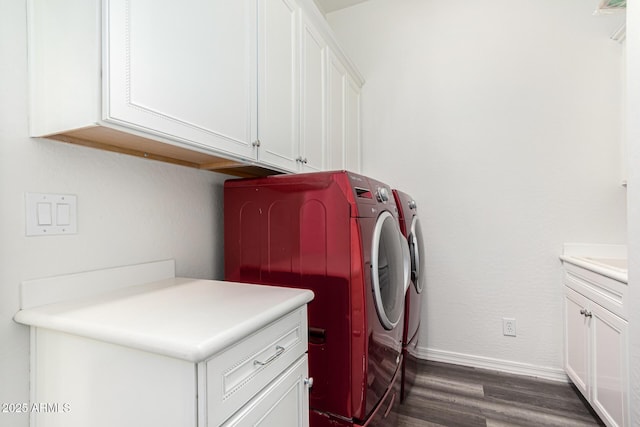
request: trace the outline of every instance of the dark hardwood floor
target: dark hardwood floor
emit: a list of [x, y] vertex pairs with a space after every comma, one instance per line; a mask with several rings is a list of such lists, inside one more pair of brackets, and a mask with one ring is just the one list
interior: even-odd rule
[[473, 368], [434, 362], [419, 361], [415, 387], [410, 392], [405, 401], [398, 409], [399, 427], [454, 426], [458, 427], [473, 426], [501, 427], [508, 426], [600, 426], [604, 425], [585, 403], [571, 384], [538, 379]]

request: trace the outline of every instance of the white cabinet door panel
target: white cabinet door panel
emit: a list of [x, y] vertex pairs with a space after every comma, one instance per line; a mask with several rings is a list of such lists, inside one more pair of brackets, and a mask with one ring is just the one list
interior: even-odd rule
[[329, 61], [328, 82], [329, 114], [328, 121], [329, 129], [329, 145], [328, 149], [329, 153], [329, 169], [343, 169], [345, 166], [344, 148], [345, 144], [345, 107], [344, 97], [346, 80], [346, 71], [338, 59], [333, 54], [329, 54]]
[[308, 370], [308, 359], [305, 355], [265, 389], [245, 407], [224, 424], [225, 427], [263, 426], [268, 427], [272, 426], [285, 427], [309, 427], [308, 387], [305, 383]]
[[593, 374], [592, 397], [593, 405], [600, 416], [612, 425], [623, 426], [628, 425], [628, 420], [626, 414], [628, 414], [627, 401], [624, 390], [628, 389], [627, 381], [628, 375], [626, 351], [627, 333], [627, 322], [612, 314], [606, 310], [594, 304], [591, 309], [593, 320]]
[[302, 50], [301, 113], [301, 132], [300, 151], [303, 162], [303, 171], [319, 171], [324, 169], [326, 152], [326, 86], [325, 81], [326, 73], [327, 45], [325, 41], [306, 18], [302, 24]]
[[106, 34], [107, 48], [105, 54], [108, 74], [103, 118], [156, 133], [169, 135], [195, 145], [215, 148], [247, 158], [254, 156], [252, 144], [256, 137], [256, 36], [255, 31], [256, 3], [250, 0], [191, 0], [187, 3], [145, 0], [111, 0], [106, 3]]
[[294, 171], [297, 167], [296, 159], [299, 154], [297, 130], [298, 110], [298, 39], [297, 35], [298, 9], [294, 2], [287, 0], [264, 0], [259, 2], [258, 13], [258, 37], [260, 41], [258, 52], [258, 135], [260, 142], [259, 161]]
[[347, 77], [346, 85], [345, 102], [345, 168], [350, 171], [361, 172], [361, 145], [360, 122], [360, 87], [355, 83], [351, 77]]
[[567, 288], [565, 298], [565, 368], [567, 373], [575, 385], [585, 396], [589, 396], [588, 383], [588, 364], [589, 356], [588, 352], [589, 338], [588, 319], [580, 312], [586, 305], [587, 299], [571, 290]]

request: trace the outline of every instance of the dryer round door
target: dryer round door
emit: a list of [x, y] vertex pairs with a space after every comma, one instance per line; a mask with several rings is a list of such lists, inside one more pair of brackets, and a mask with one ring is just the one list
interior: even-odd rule
[[409, 246], [411, 265], [411, 278], [417, 293], [421, 293], [424, 287], [425, 276], [424, 271], [424, 246], [422, 232], [418, 216], [414, 216], [412, 222], [409, 236], [407, 240]]
[[407, 241], [400, 232], [397, 220], [388, 211], [384, 211], [378, 218], [374, 229], [372, 245], [371, 268], [372, 284], [375, 303], [379, 319], [385, 329], [392, 330], [398, 323], [404, 310], [404, 296], [409, 283], [409, 273], [410, 265]]

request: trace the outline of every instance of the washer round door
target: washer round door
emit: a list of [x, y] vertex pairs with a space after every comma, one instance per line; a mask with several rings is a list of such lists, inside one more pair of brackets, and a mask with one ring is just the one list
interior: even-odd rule
[[391, 330], [398, 324], [404, 310], [404, 298], [410, 279], [410, 268], [409, 251], [406, 240], [401, 234], [397, 220], [390, 212], [384, 211], [378, 218], [374, 229], [372, 245], [371, 265], [372, 269], [372, 284], [375, 304], [379, 319], [385, 329]]
[[413, 217], [409, 236], [407, 239], [410, 253], [411, 269], [411, 278], [417, 293], [421, 293], [424, 287], [425, 276], [424, 271], [424, 246], [422, 232], [420, 225], [420, 222], [417, 215]]

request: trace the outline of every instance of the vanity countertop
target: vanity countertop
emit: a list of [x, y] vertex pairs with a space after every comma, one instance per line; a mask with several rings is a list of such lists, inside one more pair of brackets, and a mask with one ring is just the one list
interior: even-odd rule
[[575, 244], [565, 244], [563, 254], [559, 257], [563, 261], [578, 266], [602, 275], [624, 283], [628, 283], [628, 278], [626, 246], [622, 245], [597, 245]]

